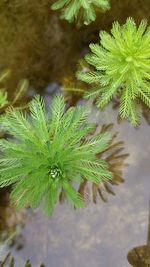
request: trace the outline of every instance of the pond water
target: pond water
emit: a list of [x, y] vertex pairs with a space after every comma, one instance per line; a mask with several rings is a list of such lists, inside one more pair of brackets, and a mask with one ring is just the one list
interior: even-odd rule
[[[79, 210], [75, 210], [66, 203], [57, 205], [53, 215], [51, 218], [44, 216], [41, 208], [35, 211], [27, 210], [23, 227], [18, 229], [20, 239], [15, 242], [21, 243], [20, 247], [12, 246], [11, 250], [16, 259], [19, 259], [20, 264], [19, 267], [23, 267], [23, 263], [28, 259], [31, 260], [33, 267], [39, 267], [42, 262], [48, 267], [119, 267], [127, 267], [132, 266], [128, 263], [127, 256], [128, 252], [135, 247], [146, 245], [147, 239], [150, 190], [150, 146], [149, 142], [150, 128], [150, 113], [146, 112], [146, 120], [143, 116], [140, 127], [136, 129], [126, 121], [119, 123], [117, 119], [118, 109], [114, 109], [111, 103], [102, 113], [90, 103], [81, 100], [79, 104], [90, 105], [92, 110], [90, 119], [101, 125], [112, 123], [114, 124], [112, 131], [119, 132], [118, 139], [125, 142], [125, 151], [130, 154], [126, 161], [130, 165], [124, 168], [123, 177], [125, 182], [117, 186], [112, 186], [116, 196], [108, 194], [108, 202], [106, 203], [99, 198], [96, 205], [90, 200], [86, 208]], [[110, 29], [113, 20], [124, 21], [127, 16], [133, 15], [136, 21], [140, 21], [143, 17], [149, 18], [150, 0], [141, 1], [139, 0], [132, 1], [124, 0], [124, 9], [122, 6], [123, 1], [113, 0], [112, 3], [113, 9], [109, 12], [109, 16], [104, 15], [96, 22], [95, 26], [89, 27], [89, 30], [84, 29], [79, 31], [72, 37], [77, 29], [62, 24], [61, 30], [57, 28], [56, 35], [60, 34], [61, 38], [54, 38], [56, 47], [52, 49], [54, 64], [51, 74], [44, 73], [41, 78], [50, 81], [61, 80], [64, 74], [66, 64], [69, 75], [74, 72], [76, 67], [77, 59], [87, 51], [89, 42], [97, 40], [97, 34], [100, 29]], [[57, 82], [49, 85], [45, 95], [45, 100], [49, 102], [50, 95], [58, 90]], [[63, 55], [64, 43], [67, 35], [70, 40], [66, 44], [69, 52]], [[57, 51], [60, 47], [60, 41], [63, 45], [61, 51], [57, 56]], [[54, 20], [51, 21], [59, 24], [58, 19]], [[23, 71], [20, 71], [18, 75], [22, 75]], [[39, 68], [36, 75], [39, 76]], [[0, 213], [4, 213], [3, 208]], [[81, 40], [78, 44], [78, 38]], [[41, 67], [44, 68], [44, 62]], [[58, 64], [60, 59], [61, 65]], [[50, 72], [50, 65], [48, 71]]]
[[124, 169], [124, 174], [125, 182], [117, 187], [112, 187], [117, 196], [108, 196], [108, 203], [104, 203], [100, 198], [96, 206], [90, 201], [84, 210], [73, 210], [66, 202], [62, 205], [58, 204], [51, 218], [45, 217], [42, 212], [42, 208], [30, 213], [27, 217], [25, 226], [21, 231], [23, 238], [23, 248], [16, 252], [15, 248], [12, 249], [15, 256], [25, 260], [30, 259], [34, 267], [40, 266], [41, 262], [50, 267], [74, 267], [78, 266], [87, 267], [124, 267], [130, 266], [127, 260], [127, 255], [130, 250], [135, 247], [146, 244], [147, 240], [149, 203], [150, 192], [149, 184], [150, 166], [149, 162], [150, 148], [149, 141], [150, 127], [143, 117], [141, 125], [138, 129], [133, 128], [129, 123], [125, 121], [119, 124], [117, 121], [117, 109], [112, 109], [112, 105], [109, 105], [104, 112], [99, 112], [90, 102], [85, 104], [91, 105], [92, 110], [91, 119], [100, 124], [107, 123], [114, 123], [113, 131], [119, 131], [118, 139], [125, 141], [125, 150], [130, 154], [127, 160], [130, 165]]

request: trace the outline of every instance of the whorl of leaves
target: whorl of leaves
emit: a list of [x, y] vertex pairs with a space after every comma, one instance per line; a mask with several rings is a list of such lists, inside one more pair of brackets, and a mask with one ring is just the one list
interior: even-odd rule
[[102, 9], [103, 10], [107, 10], [110, 8], [109, 1], [107, 0], [89, 0], [91, 1], [83, 0], [58, 0], [52, 5], [52, 9], [55, 10], [61, 9], [62, 11], [62, 13], [61, 18], [62, 18], [70, 22], [70, 23], [76, 20], [80, 23], [81, 21], [86, 25], [90, 24], [91, 22], [95, 21], [96, 17], [96, 8]]
[[138, 28], [132, 18], [128, 18], [126, 22], [123, 26], [120, 26], [118, 22], [114, 22], [112, 29], [110, 34], [104, 31], [100, 31], [100, 44], [90, 44], [91, 53], [87, 54], [85, 58], [86, 62], [91, 65], [94, 69], [86, 72], [80, 71], [77, 74], [78, 79], [90, 84], [92, 84], [92, 90], [87, 93], [86, 96], [97, 100], [97, 106], [101, 108], [107, 105], [113, 96], [116, 96], [120, 98], [120, 109], [119, 113], [122, 118], [128, 118], [133, 125], [137, 126], [140, 121], [138, 106], [139, 100], [142, 100], [150, 109], [150, 27], [147, 27], [147, 23], [146, 20], [142, 20]]
[[111, 134], [107, 132], [93, 136], [90, 134], [96, 126], [88, 121], [89, 110], [83, 106], [79, 106], [70, 108], [66, 111], [64, 98], [60, 95], [56, 95], [53, 100], [48, 113], [46, 113], [43, 99], [38, 95], [29, 103], [30, 118], [19, 110], [11, 109], [5, 115], [1, 117], [1, 122], [4, 130], [13, 136], [14, 138], [6, 140], [1, 138], [0, 143], [0, 148], [1, 152], [0, 161], [0, 186], [4, 187], [9, 185], [13, 185], [13, 189], [11, 195], [12, 199], [17, 203], [18, 207], [22, 207], [29, 205], [34, 208], [38, 207], [42, 201], [45, 213], [51, 214], [62, 190], [70, 202], [77, 208], [84, 207], [84, 202], [81, 196], [75, 189], [74, 182], [81, 182], [84, 178], [97, 184], [101, 182], [112, 178], [112, 175], [105, 160], [97, 159], [96, 155], [109, 147], [109, 143], [112, 137]]

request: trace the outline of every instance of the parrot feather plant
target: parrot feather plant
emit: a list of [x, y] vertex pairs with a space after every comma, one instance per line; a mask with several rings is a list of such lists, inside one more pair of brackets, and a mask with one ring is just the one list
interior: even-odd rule
[[8, 95], [6, 90], [4, 89], [0, 89], [0, 109], [4, 107], [4, 106], [8, 104]]
[[8, 79], [11, 75], [11, 71], [7, 69], [4, 70], [4, 71], [0, 73], [0, 114], [4, 112], [7, 107], [11, 105], [11, 106], [16, 104], [22, 97], [26, 93], [29, 86], [29, 83], [27, 79], [24, 79], [20, 80], [16, 89], [12, 95], [12, 99], [10, 100], [8, 100], [8, 92], [10, 91], [9, 87], [6, 91], [5, 80], [8, 81]]
[[104, 31], [100, 31], [100, 44], [90, 44], [90, 48], [91, 52], [85, 56], [85, 60], [92, 68], [86, 69], [86, 71], [77, 71], [77, 78], [89, 84], [93, 84], [91, 90], [86, 93], [86, 97], [92, 98], [97, 100], [96, 102], [98, 107], [102, 108], [106, 106], [113, 96], [117, 96], [120, 100], [120, 109], [119, 113], [122, 118], [128, 118], [135, 127], [140, 123], [140, 118], [138, 106], [141, 99], [150, 109], [150, 27], [147, 27], [147, 20], [142, 20], [138, 28], [132, 18], [128, 18], [125, 24], [122, 26], [117, 22], [114, 23], [110, 34]]
[[105, 11], [109, 9], [110, 7], [109, 1], [107, 0], [58, 0], [52, 5], [52, 9], [55, 10], [62, 9], [62, 14], [61, 18], [62, 18], [70, 22], [70, 23], [76, 20], [82, 21], [85, 25], [87, 25], [96, 20], [96, 8], [98, 8]]
[[[4, 107], [4, 106], [8, 104], [8, 94], [6, 90], [4, 89], [6, 88], [0, 88], [0, 109]], [[10, 75], [10, 71], [8, 70], [6, 70], [0, 73], [0, 84], [2, 84], [4, 80], [8, 78]]]
[[0, 186], [4, 187], [12, 184], [12, 188], [11, 199], [21, 208], [29, 204], [33, 208], [37, 208], [42, 201], [45, 214], [52, 214], [55, 205], [62, 191], [65, 196], [76, 208], [80, 208], [84, 206], [84, 200], [76, 189], [76, 183], [81, 182], [84, 178], [97, 184], [112, 178], [112, 174], [109, 170], [106, 161], [101, 159], [97, 159], [96, 154], [100, 153], [108, 148], [112, 135], [107, 132], [93, 136], [92, 133], [96, 125], [88, 122], [89, 109], [84, 106], [71, 107], [67, 111], [65, 103], [64, 97], [56, 94], [48, 111], [46, 113], [44, 101], [40, 96], [36, 96], [29, 104], [30, 117], [28, 114], [13, 108], [9, 110], [1, 117], [0, 121], [5, 131], [12, 135], [13, 138], [5, 139], [0, 139], [0, 148], [1, 152], [0, 161]]
[[[123, 172], [124, 168], [128, 166], [128, 165], [129, 164], [124, 161], [128, 158], [129, 154], [124, 152], [124, 143], [125, 142], [116, 140], [118, 135], [118, 133], [116, 132], [112, 134], [112, 138], [107, 149], [102, 151], [101, 153], [97, 154], [97, 158], [105, 160], [108, 164], [109, 167], [108, 167], [112, 174], [112, 179], [107, 181], [102, 182], [99, 184], [94, 184], [96, 183], [89, 184], [87, 180], [82, 181], [80, 185], [78, 190], [83, 197], [84, 199], [89, 201], [89, 197], [91, 194], [94, 203], [98, 203], [97, 202], [99, 196], [104, 202], [108, 202], [108, 200], [107, 193], [113, 195], [115, 195], [115, 193], [112, 187], [112, 186], [117, 185], [121, 185], [119, 184], [124, 183]], [[107, 124], [102, 126], [98, 125], [96, 131], [96, 132], [101, 134], [112, 130], [113, 126], [113, 124]]]

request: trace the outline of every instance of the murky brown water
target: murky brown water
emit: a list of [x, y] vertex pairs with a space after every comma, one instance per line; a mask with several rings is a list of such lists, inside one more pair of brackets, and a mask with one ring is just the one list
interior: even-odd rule
[[[130, 166], [126, 167], [124, 171], [125, 182], [117, 187], [112, 187], [117, 196], [108, 195], [109, 203], [105, 203], [100, 199], [96, 205], [90, 202], [85, 209], [79, 211], [75, 211], [66, 203], [62, 205], [58, 204], [52, 218], [48, 218], [43, 215], [41, 209], [34, 212], [29, 211], [26, 220], [25, 226], [19, 229], [19, 238], [17, 245], [12, 246], [11, 250], [15, 256], [21, 262], [19, 267], [23, 267], [23, 262], [30, 258], [34, 267], [39, 267], [42, 261], [48, 267], [114, 267], [126, 267], [130, 266], [127, 260], [127, 254], [132, 248], [145, 245], [147, 240], [148, 218], [148, 206], [150, 194], [150, 146], [149, 142], [150, 130], [150, 126], [142, 117], [142, 123], [138, 129], [133, 128], [127, 121], [123, 121], [120, 125], [117, 121], [117, 116], [118, 110], [113, 110], [111, 104], [106, 108], [104, 112], [100, 112], [88, 102], [92, 109], [91, 119], [101, 124], [114, 123], [113, 132], [119, 131], [119, 140], [125, 141], [125, 151], [131, 155], [127, 160]], [[11, 92], [11, 86], [17, 83], [19, 79], [28, 77], [31, 81], [31, 85], [41, 88], [50, 82], [57, 80], [61, 81], [62, 77], [72, 74], [75, 70], [77, 61], [88, 49], [88, 43], [97, 39], [99, 29], [110, 29], [112, 21], [117, 19], [122, 22], [129, 16], [133, 15], [137, 22], [146, 16], [149, 21], [150, 0], [137, 0], [133, 1], [125, 0], [112, 0], [112, 10], [98, 19], [95, 24], [87, 28], [78, 31], [73, 27], [64, 23], [60, 23], [56, 14], [47, 19], [50, 25], [55, 25], [49, 31], [45, 23], [45, 36], [41, 31], [32, 42], [26, 43], [19, 49], [19, 58], [16, 53], [10, 65], [15, 67], [16, 72], [12, 79], [8, 83]], [[17, 52], [11, 47], [0, 50], [0, 55]], [[2, 66], [9, 66], [10, 57], [5, 57], [2, 61]], [[22, 29], [20, 25], [18, 32], [20, 42]], [[42, 35], [43, 41], [38, 45], [37, 41]], [[15, 34], [14, 44], [19, 44]], [[24, 55], [23, 65], [21, 63], [21, 55]], [[57, 86], [53, 85], [53, 92], [55, 93]], [[9, 212], [7, 212], [7, 221], [9, 222]], [[7, 223], [6, 229], [11, 227]], [[39, 18], [38, 23], [38, 27], [41, 22]], [[24, 29], [29, 26], [24, 24]], [[150, 120], [150, 115], [146, 113], [147, 116]], [[31, 29], [36, 31], [36, 27]], [[27, 34], [28, 37], [32, 31]], [[44, 58], [47, 59], [45, 63]], [[47, 42], [46, 46], [43, 45]]]

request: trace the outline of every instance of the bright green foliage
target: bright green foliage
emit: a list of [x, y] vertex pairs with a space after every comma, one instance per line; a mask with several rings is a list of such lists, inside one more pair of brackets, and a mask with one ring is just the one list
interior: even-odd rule
[[103, 108], [110, 100], [115, 95], [120, 97], [120, 116], [123, 118], [127, 117], [131, 122], [135, 126], [139, 124], [139, 115], [137, 103], [140, 99], [150, 108], [150, 83], [149, 85], [150, 77], [150, 27], [147, 28], [147, 23], [144, 19], [137, 28], [133, 19], [129, 17], [123, 26], [120, 26], [118, 22], [114, 23], [111, 31], [112, 35], [111, 35], [104, 31], [100, 31], [100, 44], [90, 44], [91, 53], [85, 57], [86, 61], [93, 66], [94, 66], [95, 70], [91, 71], [77, 73], [77, 77], [83, 81], [93, 84], [93, 90], [87, 93], [88, 97], [96, 98], [98, 107]]
[[4, 89], [0, 89], [0, 108], [3, 108], [8, 102], [7, 97], [7, 93]]
[[13, 184], [13, 188], [11, 196], [16, 202], [19, 208], [29, 204], [35, 209], [42, 201], [44, 205], [44, 210], [46, 214], [51, 214], [61, 192], [63, 192], [70, 202], [77, 208], [83, 207], [84, 203], [81, 196], [74, 188], [74, 182], [81, 182], [83, 178], [98, 184], [103, 180], [111, 179], [112, 175], [107, 168], [107, 163], [103, 160], [96, 159], [96, 154], [101, 152], [107, 148], [111, 139], [111, 134], [107, 133], [100, 134], [93, 137], [89, 134], [95, 129], [95, 125], [87, 122], [89, 111], [83, 106], [69, 108], [65, 113], [66, 108], [63, 96], [56, 95], [53, 100], [48, 113], [46, 113], [43, 99], [39, 96], [35, 97], [28, 106], [31, 114], [29, 118], [19, 110], [11, 109], [1, 118], [1, 122], [5, 130], [9, 132], [15, 138], [10, 140], [0, 139], [0, 146], [1, 153], [0, 164], [0, 186], [3, 187]]
[[55, 10], [62, 9], [62, 18], [65, 19], [71, 23], [72, 22], [77, 19], [82, 20], [85, 25], [87, 25], [96, 20], [96, 15], [95, 8], [99, 8], [103, 10], [107, 10], [110, 8], [109, 1], [107, 0], [58, 0], [52, 5], [52, 9]]

